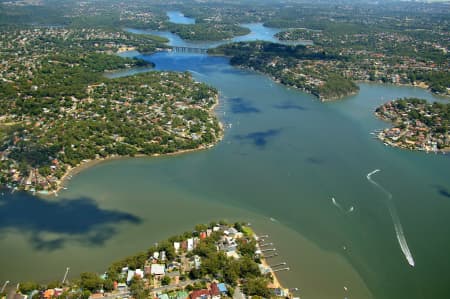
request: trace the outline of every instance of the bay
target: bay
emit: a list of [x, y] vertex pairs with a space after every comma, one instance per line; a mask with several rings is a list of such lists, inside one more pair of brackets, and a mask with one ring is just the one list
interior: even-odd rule
[[178, 24], [195, 24], [195, 19], [193, 18], [187, 17], [182, 13], [178, 11], [168, 11], [167, 14], [168, 17], [170, 22]]
[[[49, 280], [62, 276], [66, 266], [72, 267], [69, 278], [83, 271], [102, 271], [112, 261], [145, 249], [157, 241], [189, 229], [197, 223], [221, 219], [250, 221], [258, 233], [268, 233], [280, 253], [273, 263], [285, 261], [292, 270], [279, 273], [280, 280], [288, 287], [299, 287], [302, 298], [449, 298], [448, 279], [450, 264], [447, 254], [450, 249], [450, 156], [408, 151], [387, 147], [370, 135], [373, 130], [389, 126], [374, 117], [373, 112], [378, 105], [394, 98], [411, 96], [443, 101], [422, 89], [387, 85], [361, 84], [360, 94], [332, 103], [321, 103], [311, 96], [275, 83], [263, 75], [233, 68], [225, 57], [161, 52], [141, 58], [154, 62], [159, 70], [191, 71], [196, 79], [216, 87], [220, 92], [220, 104], [216, 112], [226, 127], [225, 139], [210, 150], [170, 157], [125, 159], [101, 163], [75, 176], [58, 198], [39, 200], [23, 194], [4, 194], [0, 200], [0, 279], [14, 281], [32, 279]], [[382, 170], [372, 177], [390, 193], [416, 267], [409, 265], [398, 243], [392, 215], [389, 211], [386, 195], [368, 181], [366, 175], [376, 169]]]

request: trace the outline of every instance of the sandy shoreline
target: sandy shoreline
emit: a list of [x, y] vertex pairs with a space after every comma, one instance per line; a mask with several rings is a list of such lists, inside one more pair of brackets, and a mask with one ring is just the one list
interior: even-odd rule
[[96, 165], [106, 162], [125, 159], [136, 158], [172, 156], [196, 152], [209, 149], [213, 147], [219, 143], [223, 139], [224, 135], [224, 127], [222, 123], [218, 118], [215, 110], [219, 104], [219, 94], [215, 98], [216, 100], [209, 110], [209, 114], [217, 118], [220, 128], [217, 139], [214, 143], [200, 145], [198, 148], [179, 150], [175, 152], [162, 154], [156, 154], [150, 155], [140, 154], [133, 156], [111, 156], [103, 158], [91, 160], [84, 160], [78, 165], [67, 170], [65, 174], [61, 178], [58, 183], [57, 189], [49, 192], [48, 197], [53, 195], [57, 196], [58, 192], [67, 187], [68, 183], [72, 177], [81, 172]]
[[269, 265], [266, 260], [267, 259], [261, 258], [260, 257], [261, 263], [265, 268], [271, 269], [270, 270], [270, 272], [272, 276], [273, 280], [271, 287], [276, 288], [280, 288], [284, 289], [278, 279], [272, 268]]
[[[289, 296], [287, 297], [293, 297], [293, 295], [289, 290], [288, 288], [283, 287], [278, 278], [276, 274], [270, 266], [267, 261], [264, 257], [260, 257], [261, 264], [262, 264], [265, 269], [269, 269], [270, 271], [270, 273], [273, 279], [273, 282], [268, 286], [271, 288], [277, 288], [285, 290]], [[258, 242], [259, 238], [256, 233], [253, 232], [253, 236]], [[257, 244], [257, 249], [260, 250], [259, 244], [258, 246]]]

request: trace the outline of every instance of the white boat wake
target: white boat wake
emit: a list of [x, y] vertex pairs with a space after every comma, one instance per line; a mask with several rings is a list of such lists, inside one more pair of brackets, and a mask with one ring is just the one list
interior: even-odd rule
[[193, 70], [187, 70], [192, 73], [200, 76], [204, 76], [204, 74], [198, 72]]
[[354, 211], [354, 206], [352, 206], [347, 210], [346, 210], [338, 203], [337, 202], [333, 196], [332, 199], [331, 198], [333, 205], [334, 205], [343, 212], [346, 213], [350, 213]]
[[392, 199], [393, 195], [375, 181], [372, 178], [372, 174], [373, 175], [380, 171], [379, 169], [375, 169], [375, 170], [367, 174], [367, 178], [369, 182], [380, 189], [387, 197], [387, 204], [394, 226], [398, 242], [403, 253], [407, 260], [410, 265], [414, 267], [415, 263], [412, 255], [408, 246], [401, 223]]

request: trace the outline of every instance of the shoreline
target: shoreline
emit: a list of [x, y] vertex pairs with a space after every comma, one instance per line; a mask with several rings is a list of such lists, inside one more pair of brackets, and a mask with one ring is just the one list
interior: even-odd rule
[[[257, 70], [251, 67], [248, 67], [239, 65], [235, 65], [229, 64], [232, 66], [242, 70], [251, 71], [256, 73], [267, 77], [272, 80], [272, 81], [285, 87], [294, 89], [312, 96], [316, 99], [323, 103], [337, 102], [347, 97], [353, 96], [358, 94], [359, 93], [359, 89], [356, 91], [350, 93], [341, 97], [335, 98], [325, 98], [321, 96], [316, 94], [311, 91], [304, 88], [298, 87], [293, 85], [289, 85], [281, 83], [280, 79], [268, 73], [265, 73], [262, 71]], [[217, 54], [209, 54], [207, 55], [214, 56], [220, 56], [230, 58], [232, 57], [225, 55], [221, 54], [215, 55]], [[359, 81], [355, 81], [356, 84]]]
[[[326, 99], [328, 98], [323, 98], [304, 88], [297, 87], [292, 85], [288, 85], [281, 83], [280, 79], [268, 73], [263, 72], [250, 67], [238, 65], [232, 65], [230, 62], [230, 65], [239, 69], [250, 71], [266, 76], [276, 83], [280, 84], [285, 87], [295, 89], [305, 93], [311, 95], [323, 103], [335, 102], [358, 94], [361, 91], [359, 90], [352, 92], [347, 95], [338, 98]], [[428, 91], [434, 96], [441, 97], [450, 100], [450, 94], [436, 93], [430, 90], [428, 85], [423, 82], [417, 84], [411, 83], [385, 83], [377, 81], [363, 80], [351, 80], [356, 84], [373, 84], [390, 85], [400, 87], [413, 87]], [[233, 57], [228, 55], [222, 54], [213, 54], [207, 53], [207, 55], [212, 56], [225, 57], [230, 59]]]
[[385, 132], [386, 128], [380, 132], [380, 133], [376, 134], [376, 138], [381, 142], [383, 142], [384, 145], [393, 147], [394, 148], [399, 148], [399, 149], [411, 151], [416, 152], [421, 152], [438, 154], [447, 155], [445, 154], [450, 153], [450, 148], [440, 149], [435, 151], [431, 149], [429, 150], [421, 148], [413, 147], [415, 148], [408, 147], [407, 144], [400, 143], [400, 144], [392, 142], [390, 139], [381, 136], [381, 134]]
[[[287, 288], [282, 285], [276, 274], [265, 258], [260, 256], [261, 265], [266, 269], [269, 269], [272, 278], [272, 282], [270, 284], [270, 288], [278, 288], [284, 290], [284, 292], [286, 292], [288, 298], [293, 298], [294, 296], [292, 292]], [[258, 241], [260, 237], [253, 231], [253, 237], [257, 242], [257, 249], [260, 250], [260, 245], [259, 247]]]
[[137, 158], [149, 158], [160, 157], [173, 156], [196, 152], [197, 152], [209, 149], [215, 146], [224, 139], [224, 128], [223, 124], [220, 120], [215, 112], [215, 110], [220, 103], [220, 98], [218, 94], [215, 97], [216, 101], [209, 109], [209, 114], [217, 118], [218, 119], [219, 127], [220, 128], [218, 133], [217, 140], [212, 143], [204, 144], [200, 145], [196, 148], [179, 150], [174, 152], [161, 154], [151, 154], [153, 155], [138, 154], [134, 156], [108, 156], [108, 157], [90, 160], [83, 160], [80, 164], [70, 168], [66, 172], [58, 181], [56, 190], [48, 191], [48, 194], [39, 194], [40, 196], [47, 197], [57, 197], [59, 192], [67, 187], [68, 183], [72, 177], [92, 167], [102, 163], [117, 160]]
[[386, 146], [391, 146], [391, 147], [414, 152], [421, 152], [439, 154], [445, 155], [450, 152], [450, 148], [446, 148], [437, 150], [435, 151], [431, 149], [429, 150], [421, 148], [415, 147], [412, 148], [407, 146], [407, 144], [403, 143], [394, 143], [391, 139], [384, 137], [385, 133], [391, 128], [392, 128], [396, 128], [396, 124], [395, 124], [388, 119], [385, 118], [375, 112], [375, 116], [380, 120], [389, 124], [390, 128], [383, 128], [385, 129], [376, 130], [376, 134], [374, 134], [378, 140], [384, 144]]

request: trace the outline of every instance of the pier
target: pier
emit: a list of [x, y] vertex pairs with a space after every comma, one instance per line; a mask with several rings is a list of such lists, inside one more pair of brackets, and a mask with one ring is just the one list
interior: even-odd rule
[[282, 266], [284, 266], [288, 264], [285, 262], [283, 262], [278, 264], [272, 265], [268, 265], [272, 268]]
[[[270, 272], [273, 278], [273, 283], [271, 287], [279, 290], [281, 289], [280, 295], [283, 294], [288, 294], [287, 297], [292, 298], [298, 298], [292, 293], [300, 290], [297, 288], [284, 288], [278, 280], [276, 273], [284, 271], [290, 271], [290, 267], [287, 266], [287, 262], [282, 262], [276, 261], [271, 266], [268, 262], [269, 258], [277, 257], [279, 255], [276, 248], [268, 248], [262, 249], [262, 247], [272, 246], [275, 245], [271, 242], [265, 242], [265, 240], [270, 236], [266, 235], [262, 235], [260, 236], [255, 236], [257, 243], [257, 249], [259, 250], [262, 263]], [[266, 255], [262, 253], [268, 254]]]
[[10, 282], [8, 279], [3, 285], [0, 291], [0, 293], [3, 293], [6, 287]]
[[286, 267], [284, 268], [272, 270], [273, 272], [288, 271], [291, 269], [288, 267]]
[[275, 253], [270, 255], [264, 256], [261, 257], [265, 259], [272, 258], [278, 256], [278, 253]]
[[260, 249], [261, 253], [272, 251], [276, 251], [276, 248], [270, 248], [261, 250]]
[[66, 283], [67, 278], [70, 268], [68, 267], [67, 266], [65, 273], [61, 282], [62, 285], [64, 285], [65, 281]]

